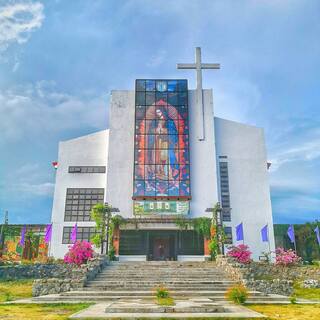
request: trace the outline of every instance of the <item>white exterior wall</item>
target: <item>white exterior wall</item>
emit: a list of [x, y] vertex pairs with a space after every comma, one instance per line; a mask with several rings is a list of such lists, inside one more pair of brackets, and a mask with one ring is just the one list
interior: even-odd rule
[[112, 91], [109, 110], [110, 134], [107, 175], [107, 188], [106, 197], [108, 202], [120, 210], [120, 214], [124, 217], [128, 218], [133, 216], [133, 202], [132, 198], [133, 192], [133, 177], [134, 155], [134, 137], [135, 115], [135, 91], [116, 91]]
[[[119, 208], [120, 214], [124, 217], [133, 217], [133, 176], [134, 154], [134, 136], [135, 114], [135, 91], [112, 91], [110, 106], [110, 137], [108, 159], [108, 169], [107, 200], [115, 207]], [[190, 205], [191, 209], [191, 217], [206, 216], [211, 214], [205, 212], [206, 208], [213, 207], [218, 200], [215, 145], [214, 140], [214, 126], [212, 94], [212, 90], [204, 90], [205, 121], [206, 141], [198, 141], [196, 138], [196, 126], [201, 125], [201, 109], [196, 104], [196, 92], [192, 89], [189, 93], [190, 154], [191, 170], [191, 190], [192, 200]]]
[[[59, 143], [58, 168], [56, 172], [56, 179], [52, 215], [51, 221], [53, 225], [52, 240], [50, 248], [50, 254], [57, 258], [62, 258], [68, 249], [68, 244], [62, 244], [63, 227], [74, 226], [75, 222], [64, 222], [64, 217], [67, 188], [105, 188], [106, 184], [106, 174], [102, 173], [68, 173], [69, 166], [107, 166], [107, 156], [109, 137], [109, 130], [102, 131]], [[95, 222], [81, 221], [77, 222], [78, 227], [87, 226], [94, 226]]]
[[192, 199], [190, 205], [191, 208], [190, 213], [192, 218], [204, 216], [211, 217], [212, 213], [204, 211], [208, 208], [213, 208], [218, 201], [217, 178], [217, 174], [215, 142], [214, 117], [212, 90], [203, 90], [203, 98], [205, 118], [205, 141], [199, 141], [196, 136], [197, 127], [202, 125], [202, 120], [201, 107], [196, 104], [196, 90], [189, 90], [189, 123], [190, 155], [191, 189], [191, 193]]
[[274, 242], [273, 223], [268, 176], [267, 167], [267, 159], [263, 129], [234, 122], [218, 118], [215, 118], [216, 148], [217, 152], [217, 156], [227, 156], [227, 159], [220, 159], [228, 162], [229, 184], [231, 215], [231, 223], [225, 222], [225, 226], [232, 226], [233, 240], [236, 244], [235, 226], [243, 221], [244, 233], [244, 243], [248, 245], [253, 253], [253, 257], [256, 261], [263, 251], [268, 251], [268, 244], [261, 241], [260, 229], [268, 223], [269, 229], [271, 251], [273, 251], [275, 246]]

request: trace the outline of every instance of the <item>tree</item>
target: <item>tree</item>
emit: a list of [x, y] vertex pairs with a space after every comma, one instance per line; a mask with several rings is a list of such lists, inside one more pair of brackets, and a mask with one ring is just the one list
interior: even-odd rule
[[318, 244], [314, 230], [315, 229], [317, 225], [317, 221], [312, 223], [307, 223], [300, 225], [297, 226], [295, 230], [296, 240], [297, 246], [297, 250], [299, 254], [303, 259], [303, 260], [311, 262], [320, 258], [320, 248]]
[[91, 213], [91, 219], [95, 221], [96, 225], [96, 229], [97, 233], [90, 239], [97, 248], [101, 248], [101, 254], [103, 254], [104, 247], [104, 243], [106, 239], [107, 235], [107, 223], [111, 216], [111, 206], [107, 204], [99, 203], [98, 203], [92, 208]]
[[98, 203], [92, 208], [91, 213], [91, 217], [96, 223], [96, 227], [97, 233], [90, 239], [97, 248], [101, 248], [101, 254], [105, 253], [104, 252], [104, 243], [107, 242], [107, 246], [106, 250], [110, 259], [113, 260], [114, 258], [115, 250], [113, 246], [113, 242], [114, 230], [120, 227], [125, 221], [122, 216], [118, 215], [112, 216], [112, 206], [107, 203], [106, 204]]
[[209, 244], [209, 248], [211, 256], [211, 257], [214, 261], [216, 257], [219, 254], [223, 253], [223, 248], [225, 241], [225, 235], [224, 228], [222, 223], [222, 219], [220, 215], [221, 211], [220, 203], [219, 202], [214, 206], [213, 211], [213, 213], [211, 223], [211, 230], [210, 228], [211, 239]]

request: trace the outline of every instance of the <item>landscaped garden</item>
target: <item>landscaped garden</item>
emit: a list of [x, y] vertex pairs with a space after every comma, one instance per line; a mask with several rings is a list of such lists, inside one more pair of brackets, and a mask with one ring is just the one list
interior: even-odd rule
[[[225, 237], [212, 223], [212, 219], [200, 218], [194, 222], [193, 228], [210, 240], [210, 250], [212, 258], [221, 269], [226, 271], [233, 280], [235, 285], [229, 287], [225, 294], [225, 298], [235, 304], [245, 304], [247, 308], [251, 309], [267, 316], [269, 320], [318, 320], [320, 313], [320, 304], [297, 304], [299, 299], [320, 300], [320, 275], [319, 266], [315, 261], [313, 265], [303, 265], [302, 260], [294, 251], [277, 247], [275, 263], [270, 263], [270, 254], [266, 255], [266, 260], [262, 262], [252, 262], [250, 248], [243, 244], [236, 246], [230, 246], [226, 256], [221, 255], [221, 246], [218, 241]], [[74, 290], [82, 290], [87, 280], [92, 280], [105, 266], [105, 257], [97, 256], [94, 252], [91, 242], [85, 241], [75, 241], [70, 247], [63, 260], [47, 259], [41, 262], [18, 260], [10, 261], [6, 258], [0, 261], [2, 265], [0, 272], [0, 319], [58, 319], [67, 319], [72, 314], [88, 307], [91, 304], [77, 303], [58, 303], [54, 304], [48, 303], [39, 304], [35, 303], [13, 303], [13, 300]], [[250, 291], [259, 291], [265, 294], [277, 294], [289, 296], [290, 304], [254, 304], [257, 300], [250, 300]], [[175, 306], [176, 302], [170, 291], [166, 287], [159, 284], [155, 289], [154, 302], [159, 306], [169, 307]], [[105, 221], [105, 208], [100, 206], [94, 212], [97, 225], [101, 224], [104, 231], [106, 225], [100, 221]], [[95, 237], [95, 244], [98, 248], [102, 242], [102, 237]], [[107, 236], [110, 244], [113, 239], [113, 227]], [[121, 223], [121, 219], [115, 217], [112, 221], [114, 226]], [[184, 221], [178, 221], [182, 228], [186, 227]], [[112, 254], [109, 258], [113, 258]]]

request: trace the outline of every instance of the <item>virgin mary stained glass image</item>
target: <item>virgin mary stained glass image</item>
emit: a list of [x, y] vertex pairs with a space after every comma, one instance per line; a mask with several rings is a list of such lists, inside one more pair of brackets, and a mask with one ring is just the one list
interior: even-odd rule
[[[178, 96], [186, 96], [186, 92], [157, 92], [156, 90], [164, 90], [172, 88], [169, 83], [164, 84], [157, 82], [155, 86], [148, 84], [147, 88], [154, 88], [154, 91], [149, 92], [145, 91], [145, 100], [142, 95], [137, 97], [140, 104], [136, 106], [135, 151], [134, 196], [190, 196], [190, 190], [189, 161], [188, 120], [187, 101]], [[179, 104], [179, 98], [185, 104]], [[176, 103], [176, 105], [171, 104], [170, 102]], [[144, 101], [145, 105], [141, 105]]]

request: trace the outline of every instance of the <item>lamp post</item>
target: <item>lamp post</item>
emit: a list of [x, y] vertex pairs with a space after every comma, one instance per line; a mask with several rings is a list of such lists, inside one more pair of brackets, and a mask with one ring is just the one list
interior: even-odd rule
[[106, 220], [105, 222], [107, 230], [106, 235], [106, 239], [103, 239], [103, 244], [106, 244], [105, 250], [103, 245], [102, 249], [102, 253], [104, 253], [107, 255], [108, 255], [109, 249], [109, 237], [110, 221], [112, 217], [112, 213], [119, 212], [121, 211], [117, 208], [110, 206], [106, 201], [105, 205], [106, 211]]
[[221, 231], [223, 230], [223, 225], [222, 220], [223, 222], [222, 215], [222, 209], [219, 202], [218, 201], [215, 212], [216, 210], [217, 226], [217, 230], [218, 236], [220, 239], [218, 238], [218, 242], [221, 247], [221, 254], [225, 255], [224, 254], [224, 244], [221, 238], [221, 232], [218, 233], [218, 230]]
[[8, 224], [8, 211], [6, 210], [5, 212], [4, 223], [1, 227], [0, 240], [0, 256], [2, 256], [4, 245], [4, 244], [5, 238], [4, 240], [5, 234], [4, 235], [5, 231], [6, 224], [7, 226]]
[[221, 231], [223, 227], [222, 222], [222, 209], [219, 202], [217, 202], [216, 206], [213, 208], [208, 208], [204, 211], [208, 212], [212, 212], [213, 214], [212, 219], [216, 227], [216, 232], [215, 237], [218, 244], [220, 248], [220, 251], [223, 255], [224, 253], [224, 243], [222, 243], [220, 232]]

